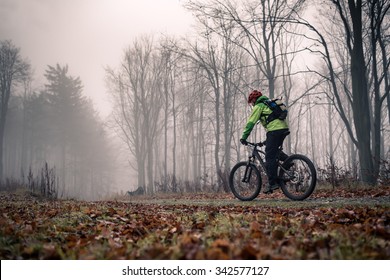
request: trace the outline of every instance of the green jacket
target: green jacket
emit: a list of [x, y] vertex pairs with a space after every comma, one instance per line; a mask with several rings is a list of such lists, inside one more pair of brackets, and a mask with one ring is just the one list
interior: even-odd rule
[[251, 116], [249, 118], [245, 127], [241, 138], [246, 140], [250, 134], [257, 122], [260, 120], [260, 122], [267, 132], [272, 131], [284, 129], [288, 129], [288, 123], [284, 120], [276, 119], [272, 121], [268, 124], [266, 124], [266, 120], [268, 116], [273, 111], [265, 104], [262, 102], [269, 99], [268, 97], [263, 95], [257, 99], [255, 104], [252, 110]]

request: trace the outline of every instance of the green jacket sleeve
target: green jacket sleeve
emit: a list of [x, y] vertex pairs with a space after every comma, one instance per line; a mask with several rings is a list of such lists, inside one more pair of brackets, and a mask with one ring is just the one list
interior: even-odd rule
[[246, 140], [250, 134], [255, 125], [259, 120], [262, 112], [263, 110], [261, 106], [257, 105], [255, 106], [254, 106], [250, 117], [249, 118], [245, 127], [241, 138]]

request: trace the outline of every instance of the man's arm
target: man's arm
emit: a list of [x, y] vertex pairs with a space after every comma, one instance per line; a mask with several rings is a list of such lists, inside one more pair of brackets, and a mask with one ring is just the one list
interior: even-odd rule
[[246, 140], [250, 134], [253, 129], [255, 125], [259, 120], [261, 115], [262, 110], [261, 106], [254, 106], [250, 117], [249, 118], [243, 132], [241, 139], [242, 139]]

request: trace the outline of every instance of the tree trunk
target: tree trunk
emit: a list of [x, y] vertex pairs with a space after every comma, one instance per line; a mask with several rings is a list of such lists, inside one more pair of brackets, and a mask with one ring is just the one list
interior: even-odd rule
[[153, 168], [153, 161], [154, 163], [153, 156], [154, 152], [153, 145], [153, 139], [149, 134], [149, 137], [147, 141], [147, 179], [148, 177], [147, 192], [149, 194], [153, 194], [154, 192], [154, 187]]
[[176, 160], [177, 138], [177, 121], [176, 110], [175, 105], [176, 107], [175, 100], [175, 95], [172, 95], [172, 105], [173, 125], [173, 138], [172, 157], [172, 191], [175, 192], [177, 191], [176, 176]]
[[4, 140], [5, 122], [5, 116], [4, 118], [2, 117], [0, 121], [0, 186], [3, 182], [3, 152]]
[[354, 122], [358, 141], [358, 145], [362, 182], [372, 185], [375, 184], [376, 179], [375, 177], [371, 149], [370, 119], [368, 91], [363, 44], [362, 29], [362, 8], [361, 0], [357, 1], [356, 6], [354, 0], [348, 0], [353, 26], [353, 32], [354, 42], [351, 54], [351, 71], [352, 85], [353, 101], [352, 105], [353, 109]]
[[221, 170], [220, 161], [219, 159], [220, 141], [220, 97], [219, 88], [215, 88], [215, 98], [216, 96], [215, 105], [215, 114], [216, 118], [215, 123], [216, 128], [215, 133], [215, 141], [216, 139], [214, 154], [214, 158], [216, 170], [216, 172], [218, 180], [218, 191], [221, 186], [221, 182], [219, 174], [220, 174]]
[[[168, 174], [167, 168], [168, 162], [168, 120], [169, 100], [168, 81], [165, 81], [164, 86], [165, 99], [164, 116], [164, 156], [163, 163], [164, 173], [163, 192], [167, 192], [168, 180], [167, 182]], [[165, 78], [168, 79], [168, 77]]]

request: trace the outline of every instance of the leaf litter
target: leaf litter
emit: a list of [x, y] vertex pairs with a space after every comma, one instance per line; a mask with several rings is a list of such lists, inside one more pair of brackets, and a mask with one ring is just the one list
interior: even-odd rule
[[178, 197], [127, 199], [123, 200], [88, 202], [69, 200], [46, 200], [31, 196], [25, 193], [0, 193], [0, 259], [7, 259], [390, 259], [389, 188], [377, 191], [349, 194], [343, 191], [336, 193], [315, 194], [309, 202], [297, 202], [287, 201], [279, 194], [247, 203], [234, 200], [230, 194], [219, 195], [214, 198], [212, 194]]

